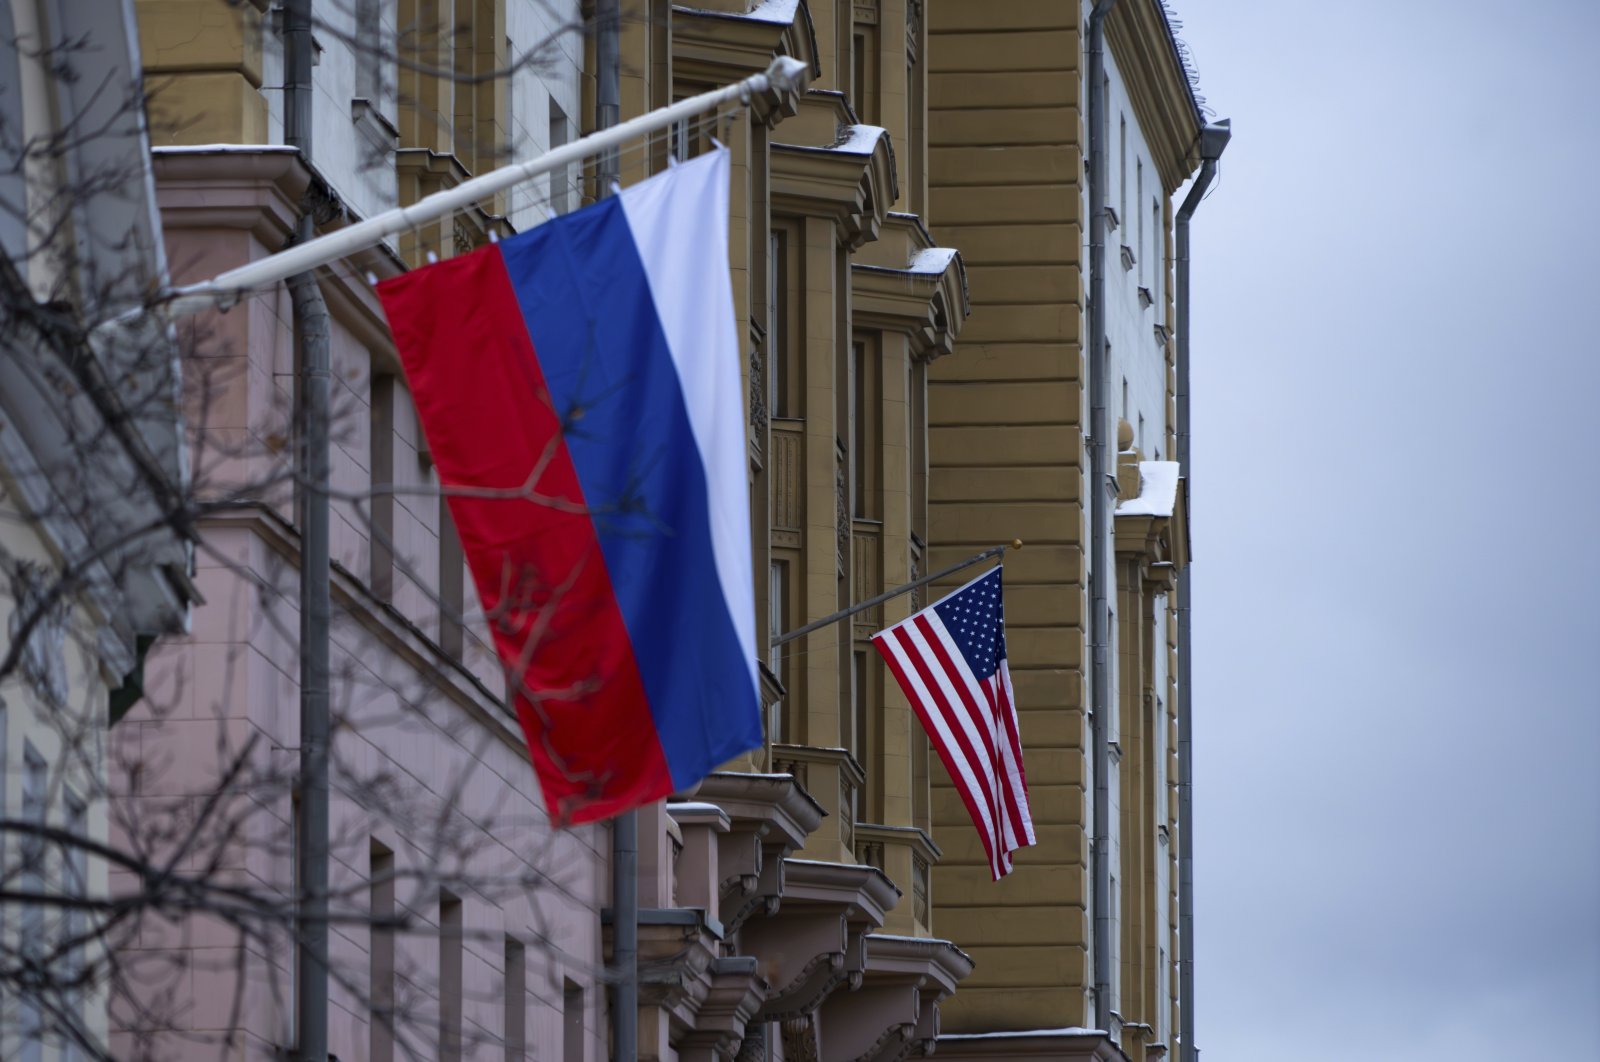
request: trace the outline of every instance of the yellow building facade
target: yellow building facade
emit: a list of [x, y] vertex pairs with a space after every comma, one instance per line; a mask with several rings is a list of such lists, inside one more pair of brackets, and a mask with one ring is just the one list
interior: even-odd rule
[[[935, 566], [1015, 534], [1029, 546], [1007, 560], [1007, 633], [1038, 846], [1020, 853], [1014, 874], [995, 885], [957, 794], [938, 773], [933, 795], [934, 837], [945, 853], [933, 879], [937, 925], [975, 957], [975, 971], [946, 1009], [940, 1054], [956, 1058], [1157, 1058], [1177, 1055], [1177, 779], [1175, 571], [1187, 561], [1181, 484], [1174, 463], [1176, 429], [1170, 198], [1196, 167], [1200, 115], [1163, 6], [1153, 0], [1120, 0], [1105, 19], [1106, 167], [1106, 423], [1116, 445], [1097, 496], [1091, 472], [1089, 4], [1020, 1], [1001, 5], [948, 0], [930, 7], [930, 211], [938, 238], [962, 248], [971, 283], [972, 314], [955, 357], [934, 365], [929, 384], [930, 530]], [[1108, 578], [1107, 683], [1106, 857], [1109, 892], [1098, 929], [1107, 935], [1100, 1001], [1096, 1001], [1095, 798], [1091, 532], [1097, 500], [1112, 532], [1101, 566]]]

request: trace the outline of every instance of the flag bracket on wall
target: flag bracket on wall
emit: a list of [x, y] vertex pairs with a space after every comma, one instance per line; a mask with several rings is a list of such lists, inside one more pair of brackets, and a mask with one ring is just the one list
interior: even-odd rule
[[794, 630], [773, 637], [769, 644], [775, 648], [813, 632], [838, 623], [861, 612], [929, 584], [988, 559], [1002, 556], [1007, 549], [1020, 550], [1023, 546], [1022, 540], [1014, 539], [1009, 543], [987, 549], [937, 571], [830, 614]]

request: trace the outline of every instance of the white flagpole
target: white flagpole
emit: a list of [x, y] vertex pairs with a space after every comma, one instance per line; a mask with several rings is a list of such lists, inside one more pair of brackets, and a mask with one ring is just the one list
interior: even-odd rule
[[[775, 58], [767, 70], [722, 88], [697, 95], [591, 134], [525, 162], [500, 168], [425, 198], [408, 207], [398, 208], [221, 274], [210, 280], [171, 291], [164, 304], [168, 317], [186, 316], [212, 308], [227, 310], [245, 293], [266, 287], [374, 245], [390, 235], [406, 231], [452, 213], [537, 176], [597, 154], [732, 101], [748, 102], [751, 97], [770, 90], [802, 92], [809, 77], [808, 65], [798, 59], [782, 56]], [[141, 307], [132, 316], [147, 312]]]

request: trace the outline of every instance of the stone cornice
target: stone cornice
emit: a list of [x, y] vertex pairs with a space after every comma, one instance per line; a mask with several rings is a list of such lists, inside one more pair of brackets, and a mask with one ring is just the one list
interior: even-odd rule
[[[813, 78], [821, 74], [813, 23], [807, 5], [799, 4], [793, 21], [785, 23], [732, 12], [713, 11], [674, 5], [671, 12], [673, 77], [718, 85], [725, 84], [765, 69], [775, 56], [789, 56], [805, 62]], [[759, 116], [770, 122], [795, 112], [799, 94], [786, 94], [793, 98], [779, 98], [757, 108]]]
[[771, 145], [773, 211], [792, 214], [830, 217], [840, 226], [842, 243], [851, 251], [876, 238], [890, 206], [899, 195], [891, 140], [886, 131], [871, 126], [843, 126], [834, 142], [818, 145], [775, 143]]
[[942, 997], [955, 992], [957, 984], [972, 972], [974, 965], [973, 959], [952, 942], [944, 939], [869, 934], [868, 939], [869, 970], [918, 977], [921, 988], [938, 990], [932, 994]]
[[937, 1057], [943, 1062], [979, 1062], [983, 1060], [1002, 1059], [1011, 1062], [1126, 1062], [1127, 1057], [1105, 1031], [1076, 1028], [1064, 1028], [982, 1034], [945, 1034], [937, 1037]]
[[[276, 251], [292, 237], [301, 210], [314, 185], [326, 187], [314, 170], [305, 165], [297, 151], [268, 146], [256, 148], [219, 145], [215, 147], [160, 150], [153, 155], [158, 201], [165, 230], [170, 233], [199, 230], [243, 230], [270, 251]], [[322, 270], [319, 276], [333, 316], [381, 361], [387, 359], [391, 367], [399, 368], [391, 336], [375, 294], [364, 278], [369, 273], [381, 279], [404, 272], [403, 266], [387, 245], [381, 244], [345, 258], [343, 265]], [[320, 235], [332, 232], [361, 220], [342, 208], [317, 229]]]
[[871, 866], [787, 858], [785, 900], [792, 902], [806, 902], [838, 905], [849, 922], [867, 922], [875, 926], [882, 924], [885, 914], [898, 902], [901, 892], [883, 872]]
[[1186, 74], [1177, 55], [1158, 0], [1131, 0], [1114, 6], [1106, 24], [1106, 38], [1133, 105], [1139, 125], [1150, 148], [1168, 196], [1175, 192], [1199, 165], [1198, 136], [1203, 122], [1196, 110]]
[[930, 1054], [938, 1034], [938, 1006], [973, 969], [972, 959], [949, 941], [936, 939], [870, 934], [866, 937], [867, 963], [860, 989], [832, 996], [825, 1005], [822, 1023], [829, 1057], [888, 1062], [914, 1053]]
[[909, 252], [893, 263], [883, 256], [897, 241], [885, 239], [864, 249], [859, 259], [852, 262], [854, 320], [858, 325], [901, 333], [911, 338], [913, 356], [927, 361], [951, 352], [970, 309], [965, 267], [958, 250], [936, 247], [916, 215], [890, 213], [885, 220], [884, 232], [902, 229]]
[[1169, 583], [1175, 583], [1175, 576], [1188, 562], [1188, 545], [1186, 517], [1186, 480], [1179, 479], [1176, 496], [1170, 515], [1157, 515], [1146, 513], [1116, 513], [1114, 517], [1114, 545], [1117, 556], [1139, 561], [1145, 570], [1145, 578], [1159, 590], [1170, 589]]
[[[331, 563], [331, 586], [334, 604], [380, 643], [398, 655], [408, 667], [427, 680], [431, 688], [445, 695], [508, 746], [526, 755], [527, 745], [519, 724], [510, 707], [461, 664], [442, 650], [435, 641], [395, 608], [374, 596], [368, 586], [337, 561]], [[258, 506], [229, 515], [208, 517], [201, 526], [202, 533], [211, 529], [235, 528], [251, 532], [297, 572], [300, 553], [299, 532], [276, 514]]]
[[904, 845], [932, 865], [937, 864], [942, 858], [943, 852], [925, 831], [916, 826], [897, 826], [869, 823], [858, 823], [856, 837], [859, 842], [872, 842]]

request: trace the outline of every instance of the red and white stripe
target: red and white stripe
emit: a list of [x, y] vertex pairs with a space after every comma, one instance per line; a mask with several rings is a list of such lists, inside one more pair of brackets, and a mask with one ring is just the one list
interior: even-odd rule
[[909, 699], [966, 806], [983, 843], [995, 881], [1012, 870], [1010, 852], [1035, 843], [1027, 792], [1013, 690], [1004, 658], [997, 672], [985, 680], [975, 677], [936, 611], [931, 607], [874, 636], [874, 642]]

